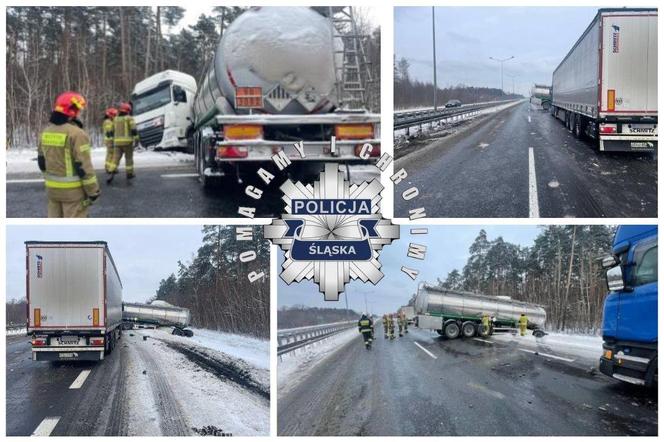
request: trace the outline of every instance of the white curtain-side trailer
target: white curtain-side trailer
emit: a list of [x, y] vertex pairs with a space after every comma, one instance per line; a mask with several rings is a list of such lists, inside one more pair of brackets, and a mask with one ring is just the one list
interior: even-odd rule
[[105, 355], [111, 352], [120, 338], [122, 317], [122, 283], [106, 242], [49, 242], [27, 241], [26, 249], [27, 330], [31, 336], [33, 360], [103, 360]]
[[588, 136], [597, 140], [599, 151], [627, 151], [654, 152], [657, 148], [657, 9], [620, 8], [616, 9], [600, 9], [592, 22], [554, 72], [552, 80], [552, 114], [561, 120], [578, 138]]

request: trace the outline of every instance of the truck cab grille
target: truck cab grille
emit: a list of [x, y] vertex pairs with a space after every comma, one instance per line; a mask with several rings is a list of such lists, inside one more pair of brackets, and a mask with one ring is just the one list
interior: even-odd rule
[[155, 126], [139, 131], [140, 144], [144, 147], [149, 147], [158, 145], [162, 140], [164, 132], [164, 126]]

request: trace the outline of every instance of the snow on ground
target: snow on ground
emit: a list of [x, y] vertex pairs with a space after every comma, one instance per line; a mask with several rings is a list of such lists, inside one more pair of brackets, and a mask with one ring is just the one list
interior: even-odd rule
[[181, 343], [189, 344], [193, 342], [199, 345], [228, 355], [234, 358], [243, 360], [254, 367], [265, 370], [269, 370], [269, 360], [270, 344], [269, 340], [264, 340], [252, 337], [204, 329], [190, 328], [193, 332], [194, 336], [190, 338], [170, 334], [171, 329], [167, 328], [161, 328], [154, 331], [160, 339]]
[[11, 336], [26, 335], [27, 333], [27, 329], [25, 328], [17, 328], [15, 329], [7, 329], [6, 332], [6, 336]]
[[[137, 148], [134, 153], [135, 168], [162, 167], [168, 166], [191, 165], [193, 162], [193, 155], [181, 152], [148, 150], [141, 148]], [[7, 173], [39, 173], [37, 162], [37, 151], [36, 147], [26, 147], [22, 148], [13, 148], [6, 151]], [[95, 147], [91, 149], [92, 157], [92, 162], [96, 169], [104, 169], [106, 151], [106, 147]], [[124, 159], [121, 164], [121, 171], [124, 166]]]
[[488, 339], [500, 342], [515, 343], [521, 347], [545, 353], [597, 362], [602, 353], [602, 345], [603, 341], [600, 336], [588, 335], [581, 335], [557, 333], [550, 333], [541, 338], [535, 338], [530, 331], [526, 336], [515, 336], [509, 333], [501, 334], [495, 334]]
[[322, 340], [315, 342], [310, 345], [281, 356], [278, 362], [277, 372], [278, 394], [283, 395], [292, 389], [303, 380], [314, 367], [321, 363], [342, 346], [353, 339], [358, 339], [358, 330], [354, 327]]
[[[131, 355], [129, 367], [134, 369], [135, 376], [129, 376], [132, 390], [138, 392], [131, 400], [131, 408], [142, 412], [131, 413], [130, 434], [142, 435], [159, 434], [159, 421], [170, 417], [142, 411], [160, 409], [154, 403], [155, 392], [153, 390], [153, 383], [165, 382], [172, 392], [173, 398], [177, 403], [177, 408], [183, 413], [188, 429], [212, 426], [236, 436], [269, 436], [269, 401], [232, 382], [221, 379], [190, 360], [186, 356], [166, 344], [168, 334], [164, 328], [157, 330], [133, 330], [123, 335], [123, 339], [128, 339], [128, 349]], [[237, 337], [235, 346], [246, 348], [247, 338]], [[198, 343], [189, 338], [182, 338], [183, 342], [195, 348]], [[202, 340], [211, 343], [216, 332], [210, 332], [207, 338], [201, 337]], [[232, 348], [229, 344], [220, 344], [217, 348]], [[160, 373], [143, 373], [143, 370], [158, 370]], [[231, 342], [230, 335], [225, 334], [224, 341]], [[208, 347], [210, 355], [214, 354], [215, 349]], [[148, 336], [148, 340], [142, 340], [144, 335]], [[155, 363], [149, 364], [148, 357]]]

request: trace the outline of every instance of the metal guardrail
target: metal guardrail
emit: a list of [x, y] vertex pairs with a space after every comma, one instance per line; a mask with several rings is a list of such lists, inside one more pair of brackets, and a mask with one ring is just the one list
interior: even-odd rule
[[326, 338], [343, 331], [357, 326], [357, 321], [345, 321], [336, 323], [316, 325], [316, 326], [287, 329], [278, 331], [277, 338], [278, 346], [277, 355], [280, 356]]
[[516, 101], [517, 100], [506, 100], [502, 101], [489, 102], [465, 105], [454, 108], [445, 108], [435, 111], [431, 109], [418, 110], [409, 112], [395, 112], [394, 117], [394, 130], [407, 129], [417, 126], [420, 126], [455, 117], [460, 117], [464, 115], [478, 112], [480, 110]]

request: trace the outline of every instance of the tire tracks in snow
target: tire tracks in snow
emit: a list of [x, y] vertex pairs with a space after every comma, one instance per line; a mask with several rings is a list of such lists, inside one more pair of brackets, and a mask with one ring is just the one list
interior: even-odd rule
[[163, 436], [186, 436], [192, 434], [183, 416], [183, 414], [170, 386], [160, 367], [150, 353], [143, 345], [136, 345], [135, 348], [138, 355], [145, 367], [154, 398], [154, 402], [160, 406], [159, 414], [160, 418], [159, 424]]

